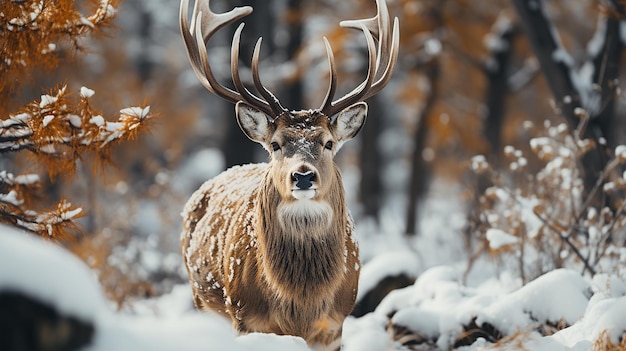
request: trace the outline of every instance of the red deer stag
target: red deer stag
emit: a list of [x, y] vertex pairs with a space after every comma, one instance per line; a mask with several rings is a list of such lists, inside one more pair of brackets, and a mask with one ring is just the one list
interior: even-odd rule
[[343, 320], [354, 308], [360, 265], [357, 245], [352, 236], [353, 222], [347, 208], [341, 175], [333, 159], [342, 144], [356, 135], [365, 121], [368, 106], [362, 101], [378, 92], [388, 83], [398, 57], [399, 34], [397, 17], [392, 26], [384, 0], [377, 0], [378, 13], [374, 18], [341, 22], [342, 26], [360, 29], [366, 37], [369, 54], [369, 68], [365, 81], [346, 95], [333, 101], [338, 79], [333, 54], [328, 41], [324, 37], [330, 69], [330, 85], [324, 101], [319, 109], [295, 111], [286, 110], [278, 100], [260, 81], [258, 66], [261, 39], [257, 40], [252, 59], [252, 79], [257, 95], [245, 87], [239, 75], [239, 44], [243, 23], [235, 30], [231, 53], [231, 72], [235, 91], [218, 83], [209, 63], [206, 44], [219, 29], [249, 14], [252, 7], [239, 7], [220, 15], [209, 10], [209, 0], [196, 0], [190, 25], [188, 17], [188, 0], [181, 0], [180, 26], [192, 68], [204, 87], [217, 96], [236, 103], [236, 119], [245, 135], [265, 148], [271, 156], [269, 163], [235, 166], [202, 185], [187, 202], [183, 212], [182, 250], [193, 292], [195, 306], [199, 309], [216, 311], [232, 319], [239, 332], [262, 332], [300, 336], [315, 348], [330, 349], [339, 347]]

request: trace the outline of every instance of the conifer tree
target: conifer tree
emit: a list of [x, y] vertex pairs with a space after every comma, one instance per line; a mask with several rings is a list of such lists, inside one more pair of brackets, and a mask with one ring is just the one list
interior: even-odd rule
[[[93, 107], [91, 100], [95, 92], [85, 86], [73, 94], [64, 83], [34, 101], [12, 112], [6, 113], [0, 110], [0, 155], [6, 159], [13, 159], [26, 153], [53, 181], [60, 173], [67, 179], [74, 175], [76, 162], [92, 155], [97, 163], [104, 163], [110, 160], [112, 145], [134, 138], [144, 128], [151, 115], [148, 107], [132, 107], [122, 108], [115, 120], [103, 117], [103, 113]], [[98, 32], [110, 25], [116, 13], [118, 0], [93, 0], [82, 2], [80, 10], [74, 0], [4, 0], [0, 14], [0, 92], [0, 104], [7, 107], [26, 87], [42, 89], [29, 80], [34, 70], [51, 70], [57, 67], [63, 56], [63, 49], [80, 52], [80, 39]], [[42, 209], [38, 204], [44, 196], [41, 178], [36, 174], [15, 175], [13, 171], [0, 169], [0, 222], [10, 224], [51, 239], [59, 239], [76, 234], [77, 227], [75, 221], [83, 212], [82, 208], [61, 200], [53, 209]], [[0, 163], [3, 168], [8, 164]]]

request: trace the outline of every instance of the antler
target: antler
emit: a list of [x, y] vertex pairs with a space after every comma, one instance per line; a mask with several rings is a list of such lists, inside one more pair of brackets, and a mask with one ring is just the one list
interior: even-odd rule
[[196, 0], [193, 8], [191, 26], [188, 17], [188, 0], [182, 0], [180, 10], [180, 26], [190, 62], [193, 70], [203, 86], [215, 95], [232, 102], [243, 101], [267, 114], [271, 121], [286, 110], [272, 93], [261, 83], [258, 71], [258, 64], [260, 52], [261, 37], [257, 41], [254, 51], [251, 65], [254, 84], [257, 91], [261, 94], [262, 98], [257, 97], [246, 88], [240, 78], [238, 69], [240, 36], [243, 29], [243, 22], [236, 30], [233, 39], [231, 49], [231, 73], [235, 91], [220, 84], [215, 77], [209, 63], [207, 51], [207, 44], [211, 38], [219, 29], [248, 15], [252, 12], [252, 7], [248, 6], [235, 8], [229, 12], [218, 14], [211, 11], [209, 7], [210, 0]]
[[[330, 80], [328, 92], [320, 109], [326, 116], [330, 117], [347, 107], [355, 103], [366, 99], [380, 92], [388, 83], [397, 62], [399, 47], [399, 26], [398, 17], [394, 18], [392, 32], [390, 36], [391, 26], [388, 9], [384, 0], [376, 0], [378, 10], [376, 16], [371, 18], [358, 20], [343, 21], [339, 24], [344, 27], [359, 29], [363, 32], [367, 41], [369, 57], [368, 73], [366, 79], [352, 91], [337, 100], [332, 101], [337, 85], [337, 75], [333, 52], [328, 40], [324, 38], [330, 69]], [[377, 37], [378, 43], [378, 49], [376, 49], [373, 36]]]

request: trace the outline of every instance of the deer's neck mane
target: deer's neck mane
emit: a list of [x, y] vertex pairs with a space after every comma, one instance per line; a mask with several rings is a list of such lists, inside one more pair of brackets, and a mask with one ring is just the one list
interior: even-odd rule
[[322, 295], [320, 289], [328, 289], [329, 285], [336, 285], [338, 275], [343, 274], [345, 263], [345, 246], [344, 237], [347, 224], [345, 198], [340, 175], [337, 169], [336, 176], [340, 178], [335, 181], [329, 197], [325, 201], [301, 200], [287, 204], [282, 201], [268, 173], [260, 191], [257, 206], [257, 232], [260, 250], [259, 261], [265, 268], [265, 280], [275, 289], [274, 293], [279, 297], [295, 296], [300, 297]]

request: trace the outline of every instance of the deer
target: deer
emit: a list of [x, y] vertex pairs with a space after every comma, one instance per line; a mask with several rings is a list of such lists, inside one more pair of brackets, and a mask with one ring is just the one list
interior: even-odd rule
[[251, 71], [254, 93], [241, 80], [239, 70], [239, 45], [244, 22], [235, 30], [231, 47], [231, 72], [233, 89], [219, 83], [209, 63], [207, 45], [218, 30], [250, 14], [252, 7], [237, 7], [225, 13], [212, 13], [208, 0], [195, 0], [190, 23], [188, 0], [182, 0], [180, 8], [180, 28], [192, 69], [202, 85], [211, 93], [235, 104], [235, 115], [239, 127], [248, 138], [262, 145], [269, 154], [268, 162], [234, 166], [204, 183], [187, 201], [182, 212], [183, 228], [181, 235], [182, 255], [192, 290], [194, 306], [199, 310], [216, 312], [230, 319], [238, 333], [258, 332], [300, 336], [313, 349], [334, 350], [340, 347], [343, 321], [351, 312], [355, 304], [361, 265], [357, 243], [353, 235], [354, 221], [347, 207], [342, 177], [334, 157], [343, 144], [357, 135], [366, 120], [367, 106], [364, 100], [380, 92], [389, 82], [397, 61], [399, 44], [399, 23], [397, 18], [391, 23], [385, 0], [377, 0], [377, 14], [371, 18], [340, 22], [341, 26], [361, 30], [365, 37], [368, 50], [368, 69], [365, 81], [340, 98], [334, 99], [337, 83], [337, 71], [332, 49], [327, 38], [323, 37], [330, 71], [328, 89], [320, 109], [287, 110], [261, 81], [259, 73], [261, 38], [257, 40], [252, 56]]

